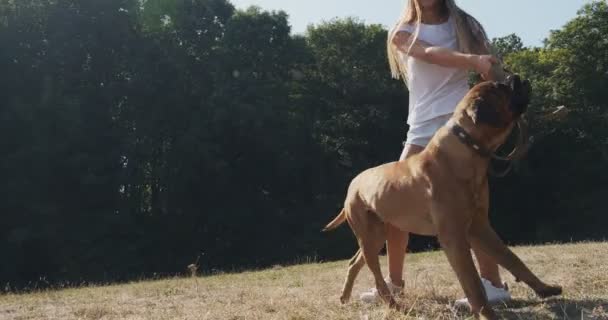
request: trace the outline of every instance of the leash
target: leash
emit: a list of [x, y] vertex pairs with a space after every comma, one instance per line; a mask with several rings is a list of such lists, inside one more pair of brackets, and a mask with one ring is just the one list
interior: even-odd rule
[[496, 170], [496, 168], [490, 164], [488, 170], [490, 175], [498, 178], [502, 178], [509, 174], [512, 170], [515, 162], [523, 158], [534, 142], [534, 137], [529, 136], [527, 119], [523, 116], [517, 121], [518, 134], [517, 141], [512, 151], [506, 156], [500, 156], [494, 152], [492, 155], [492, 159], [498, 161], [507, 162], [506, 168], [501, 171]]
[[[510, 154], [505, 157], [498, 156], [494, 152], [491, 159], [508, 162], [507, 167], [502, 171], [496, 171], [495, 168], [490, 165], [488, 170], [491, 175], [500, 178], [504, 177], [512, 170], [514, 162], [515, 162], [523, 158], [539, 138], [531, 135], [529, 135], [529, 126], [525, 114], [518, 120], [517, 125], [519, 132], [518, 141]], [[539, 116], [546, 120], [558, 121], [563, 119], [570, 113], [569, 109], [562, 105], [554, 108], [554, 110]], [[544, 134], [540, 134], [540, 139], [549, 134], [553, 133], [554, 131]]]

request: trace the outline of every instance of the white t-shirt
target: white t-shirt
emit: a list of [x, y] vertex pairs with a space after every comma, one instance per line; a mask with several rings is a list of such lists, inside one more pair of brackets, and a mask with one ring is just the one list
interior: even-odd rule
[[[450, 68], [427, 63], [399, 51], [399, 59], [407, 59], [408, 77], [407, 81], [409, 90], [409, 113], [407, 123], [410, 125], [419, 123], [440, 116], [452, 113], [456, 106], [469, 90], [467, 70], [454, 68]], [[453, 21], [451, 17], [446, 23], [435, 25], [421, 24], [418, 39], [435, 46], [458, 50], [457, 38]], [[398, 29], [413, 34], [415, 33], [415, 25], [403, 25]]]

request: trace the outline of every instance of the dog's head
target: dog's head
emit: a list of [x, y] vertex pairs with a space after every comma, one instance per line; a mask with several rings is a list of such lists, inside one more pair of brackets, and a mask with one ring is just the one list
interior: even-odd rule
[[462, 101], [457, 110], [464, 118], [470, 119], [465, 127], [465, 129], [491, 149], [494, 149], [503, 143], [516, 122], [526, 111], [530, 100], [531, 90], [530, 84], [528, 80], [523, 80], [517, 75], [509, 75], [506, 80], [501, 82], [491, 81], [482, 82], [471, 89]]

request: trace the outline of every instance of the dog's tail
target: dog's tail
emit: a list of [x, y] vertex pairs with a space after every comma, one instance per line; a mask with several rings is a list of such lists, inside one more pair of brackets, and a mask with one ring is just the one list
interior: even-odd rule
[[346, 221], [346, 212], [343, 208], [336, 218], [327, 225], [322, 231], [325, 232], [330, 231], [335, 229], [339, 226]]

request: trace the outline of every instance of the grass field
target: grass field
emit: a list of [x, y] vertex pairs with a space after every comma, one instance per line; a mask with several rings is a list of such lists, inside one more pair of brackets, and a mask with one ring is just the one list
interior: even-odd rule
[[[281, 319], [292, 320], [315, 319], [465, 319], [471, 316], [466, 312], [456, 312], [450, 305], [462, 292], [442, 252], [411, 254], [406, 257], [406, 287], [404, 295], [399, 298], [409, 309], [405, 312], [392, 311], [381, 305], [365, 305], [358, 301], [358, 294], [372, 285], [372, 277], [366, 266], [356, 282], [351, 301], [345, 305], [341, 305], [338, 298], [346, 271], [347, 261], [327, 263], [314, 263], [286, 267], [276, 266], [268, 270], [190, 278], [180, 278], [120, 285], [49, 291], [19, 295], [7, 294], [0, 296], [0, 319], [240, 319]], [[552, 245], [514, 248], [515, 252], [545, 281], [564, 285], [564, 295], [558, 299], [540, 300], [523, 283], [516, 283], [511, 275], [501, 270], [515, 299], [506, 305], [497, 307], [499, 314], [505, 319], [608, 319], [608, 243], [578, 243], [576, 244]]]

